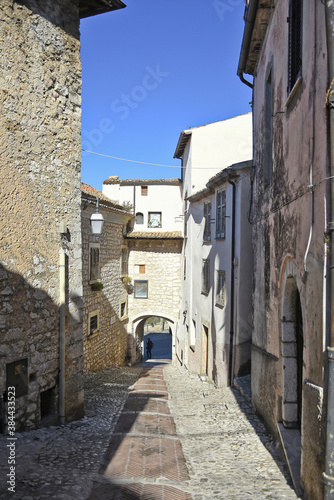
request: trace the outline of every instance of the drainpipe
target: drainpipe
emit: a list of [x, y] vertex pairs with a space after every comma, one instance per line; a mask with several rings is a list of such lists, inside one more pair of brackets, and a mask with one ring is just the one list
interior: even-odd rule
[[241, 81], [252, 89], [253, 89], [253, 84], [248, 81], [244, 78], [244, 72], [249, 52], [249, 48], [250, 44], [257, 12], [259, 0], [250, 0], [244, 17], [245, 21], [245, 26], [242, 43], [237, 73]]
[[236, 186], [234, 182], [230, 179], [230, 175], [228, 173], [227, 179], [228, 183], [232, 186], [232, 226], [231, 249], [231, 279], [230, 302], [230, 341], [229, 360], [229, 364], [228, 383], [231, 388], [233, 380], [233, 357], [234, 335], [234, 288], [235, 275], [234, 271], [235, 257], [235, 224], [236, 202]]
[[66, 256], [65, 251], [62, 247], [59, 251], [59, 323], [59, 410], [59, 420], [60, 424], [65, 424], [65, 275], [66, 267], [65, 269]]
[[[330, 234], [330, 266], [329, 270], [330, 282], [330, 310], [331, 314], [330, 323], [330, 328], [327, 351], [328, 355], [328, 377], [327, 400], [327, 432], [326, 441], [325, 472], [323, 475], [325, 485], [324, 500], [330, 500], [334, 495], [334, 187], [333, 183], [334, 169], [334, 95], [333, 90], [330, 90], [328, 109], [329, 141], [330, 177], [331, 177], [330, 192], [330, 220], [328, 229]], [[328, 72], [328, 78], [332, 86], [334, 77], [334, 0], [326, 0], [325, 5], [327, 44]]]

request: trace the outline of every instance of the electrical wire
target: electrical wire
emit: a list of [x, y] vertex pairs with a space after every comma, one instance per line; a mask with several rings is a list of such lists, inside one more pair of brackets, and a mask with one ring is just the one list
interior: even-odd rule
[[[187, 167], [185, 166], [171, 165], [152, 163], [135, 160], [132, 160], [118, 157], [110, 155], [99, 153], [83, 149], [82, 150], [83, 152], [114, 159], [116, 160], [123, 161], [140, 164], [153, 166], [171, 168], [177, 168], [186, 169]], [[192, 165], [191, 169], [201, 169], [206, 170], [210, 169], [213, 170], [217, 170], [219, 171], [224, 169], [226, 167], [193, 167]]]

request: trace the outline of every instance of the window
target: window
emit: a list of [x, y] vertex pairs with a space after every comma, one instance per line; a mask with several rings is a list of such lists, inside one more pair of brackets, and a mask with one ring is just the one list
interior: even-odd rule
[[143, 224], [144, 222], [144, 217], [143, 213], [139, 212], [137, 213], [136, 214], [136, 224]]
[[225, 271], [217, 271], [217, 279], [216, 300], [216, 304], [222, 307], [226, 306], [225, 305]]
[[127, 275], [128, 273], [128, 249], [123, 247], [121, 250], [121, 275]]
[[186, 257], [184, 257], [184, 272], [183, 276], [184, 280], [186, 279], [187, 271], [187, 264]]
[[211, 241], [211, 202], [205, 202], [204, 205], [204, 224], [203, 241]]
[[121, 301], [120, 308], [120, 318], [122, 319], [127, 316], [127, 305], [126, 301], [122, 302]]
[[100, 279], [100, 245], [98, 244], [90, 244], [90, 259], [89, 263], [90, 267], [89, 268], [89, 277], [90, 281], [96, 281]]
[[91, 336], [98, 332], [99, 328], [99, 313], [98, 311], [94, 311], [90, 313], [88, 319], [88, 335]]
[[225, 190], [219, 190], [218, 192], [217, 190], [216, 201], [217, 204], [216, 209], [216, 238], [225, 238], [226, 213], [226, 194]]
[[148, 281], [139, 280], [135, 280], [134, 283], [134, 297], [136, 298], [147, 299], [148, 297]]
[[141, 196], [147, 196], [148, 194], [148, 186], [141, 186]]
[[161, 212], [149, 212], [148, 215], [148, 227], [153, 228], [160, 228], [162, 227], [161, 222]]
[[301, 75], [302, 67], [302, 0], [290, 0], [289, 9], [289, 15], [288, 19], [289, 27], [288, 54], [288, 94], [290, 93], [297, 80]]
[[210, 260], [208, 259], [203, 259], [202, 262], [202, 293], [207, 294], [209, 293], [210, 287]]
[[146, 265], [144, 264], [136, 264], [135, 267], [135, 272], [141, 274], [145, 274], [146, 272]]

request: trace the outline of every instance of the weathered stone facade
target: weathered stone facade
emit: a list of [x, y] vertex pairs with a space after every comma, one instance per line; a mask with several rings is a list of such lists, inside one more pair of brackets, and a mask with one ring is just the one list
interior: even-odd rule
[[[128, 222], [132, 218], [130, 214], [106, 199], [102, 194], [92, 188], [88, 191], [84, 184], [83, 194], [94, 191], [100, 200], [99, 209], [105, 220], [102, 233], [99, 237], [91, 235], [90, 222], [90, 216], [95, 210], [95, 198], [91, 198], [93, 202], [82, 213], [83, 287], [83, 327], [84, 349], [84, 371], [93, 371], [112, 366], [121, 366], [125, 364], [127, 357], [128, 289], [126, 285], [122, 271], [122, 250], [127, 258], [127, 249], [124, 236]], [[99, 250], [99, 278], [91, 275], [91, 265], [90, 252], [91, 248]], [[91, 332], [91, 320], [97, 316], [97, 323]], [[104, 285], [101, 290], [94, 290], [95, 283]]]
[[[43, 416], [57, 416], [58, 381], [59, 293], [59, 251], [62, 245], [66, 251], [67, 267], [66, 326], [66, 416], [68, 420], [80, 416], [83, 410], [83, 393], [81, 376], [83, 367], [81, 311], [82, 305], [80, 202], [81, 124], [81, 74], [78, 7], [75, 2], [39, 0], [16, 1], [2, 0], [0, 36], [2, 48], [0, 79], [1, 108], [0, 117], [1, 167], [1, 203], [3, 216], [1, 220], [1, 309], [0, 394], [6, 401], [6, 387], [13, 382], [22, 384], [24, 394], [16, 398], [17, 428], [31, 428], [40, 424]], [[62, 243], [59, 227], [64, 221], [68, 232]], [[14, 380], [6, 371], [11, 370], [10, 363], [14, 363]], [[1, 417], [6, 413], [2, 404]]]
[[[135, 290], [129, 296], [129, 327], [133, 336], [128, 337], [132, 341], [129, 345], [132, 363], [141, 357], [141, 342], [143, 338], [143, 329], [146, 319], [151, 316], [161, 317], [169, 320], [172, 331], [175, 336], [176, 325], [180, 311], [181, 262], [181, 255], [183, 239], [181, 235], [169, 237], [151, 233], [146, 237], [131, 237], [131, 232], [127, 239], [129, 251], [129, 275]], [[142, 282], [147, 283], [147, 298], [144, 291], [143, 296], [136, 296], [136, 288]]]
[[[326, 237], [327, 231], [329, 202], [328, 191], [328, 133], [326, 120], [327, 62], [325, 7], [321, 2], [292, 2], [297, 9], [291, 14], [289, 1], [275, 2], [275, 9], [268, 9], [266, 3], [249, 2], [248, 12], [253, 17], [253, 25], [247, 22], [241, 54], [239, 68], [253, 75], [254, 164], [253, 201], [250, 212], [253, 229], [254, 267], [254, 327], [252, 353], [252, 401], [274, 434], [278, 435], [278, 424], [282, 424], [282, 428], [293, 428], [301, 434], [301, 446], [295, 445], [295, 460], [299, 452], [301, 484], [308, 499], [323, 499], [323, 480], [326, 418], [325, 409], [326, 366], [324, 352], [326, 347], [328, 320], [326, 288], [328, 280]], [[300, 66], [294, 82], [290, 82], [293, 67], [288, 55], [299, 50], [297, 61]]]

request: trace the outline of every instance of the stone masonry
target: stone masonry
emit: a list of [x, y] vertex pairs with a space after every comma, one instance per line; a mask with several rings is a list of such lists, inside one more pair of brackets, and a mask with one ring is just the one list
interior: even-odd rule
[[[105, 220], [102, 234], [97, 237], [91, 234], [89, 217], [95, 209], [94, 205], [82, 211], [83, 278], [83, 326], [84, 348], [84, 371], [93, 371], [112, 366], [121, 366], [125, 364], [127, 356], [128, 291], [126, 286], [123, 282], [121, 270], [121, 259], [122, 249], [127, 253], [123, 231], [132, 216], [120, 207], [104, 199], [100, 199], [99, 209]], [[100, 277], [97, 281], [103, 285], [102, 290], [93, 290], [95, 282], [90, 279], [90, 244], [96, 245], [99, 250], [100, 260]], [[96, 332], [90, 333], [90, 318], [93, 313], [98, 315], [98, 327]], [[102, 193], [95, 191], [99, 196], [103, 197]]]
[[[5, 427], [4, 417], [7, 385], [17, 385], [16, 420], [17, 428], [33, 428], [40, 424], [42, 417], [56, 416], [58, 393], [59, 273], [59, 252], [62, 245], [66, 253], [67, 274], [66, 279], [66, 418], [69, 420], [81, 415], [83, 410], [82, 296], [80, 206], [81, 122], [81, 75], [78, 4], [67, 0], [1, 0], [0, 40], [2, 48], [0, 67], [0, 142], [1, 146], [0, 165], [2, 174], [0, 238], [1, 244], [0, 285], [0, 403], [1, 427]], [[59, 227], [62, 222], [66, 225], [67, 231], [62, 242]]]
[[[129, 274], [134, 284], [137, 280], [142, 281], [147, 281], [148, 289], [148, 293], [147, 298], [137, 298], [134, 293], [129, 296], [129, 328], [131, 328], [134, 335], [132, 338], [133, 342], [140, 342], [143, 338], [143, 326], [146, 319], [151, 316], [163, 317], [172, 322], [172, 328], [176, 324], [180, 308], [180, 293], [181, 259], [182, 237], [173, 239], [163, 238], [159, 238], [155, 239], [151, 236], [139, 239], [131, 237], [131, 233], [127, 237], [129, 252]], [[132, 361], [135, 352], [132, 349]]]

